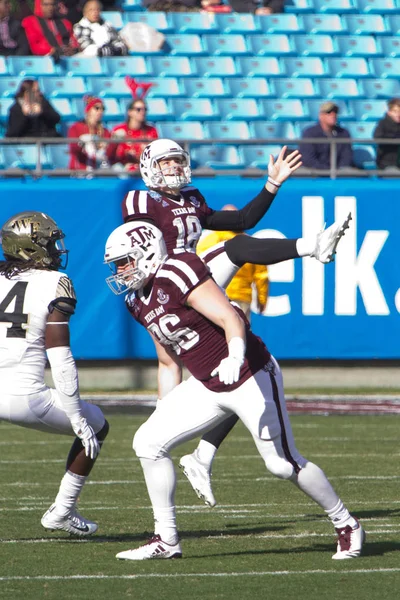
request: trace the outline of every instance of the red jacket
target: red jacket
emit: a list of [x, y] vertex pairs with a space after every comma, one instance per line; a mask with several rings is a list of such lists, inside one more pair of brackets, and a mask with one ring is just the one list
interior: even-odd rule
[[[89, 168], [98, 168], [100, 165], [99, 157], [96, 156], [94, 143], [85, 139], [85, 136], [81, 143], [71, 143], [69, 147], [70, 151], [70, 156], [69, 169], [86, 170]], [[74, 123], [69, 129], [68, 134], [68, 138], [80, 138], [83, 136], [89, 135], [89, 126], [83, 121]], [[110, 132], [104, 128], [101, 137], [110, 138]], [[104, 153], [104, 160], [107, 160], [111, 150], [109, 145]]]
[[[39, 18], [43, 18], [40, 0], [35, 0], [35, 7], [34, 14], [24, 18], [21, 25], [24, 27], [31, 51], [33, 55], [43, 56], [50, 54], [53, 47], [46, 38], [41, 25]], [[75, 48], [79, 48], [79, 44], [73, 34], [73, 28], [71, 22], [66, 19], [55, 18], [57, 19], [46, 19], [47, 25], [54, 35], [59, 46], [68, 45]], [[69, 35], [67, 40], [62, 38], [57, 25], [61, 20]]]
[[[120, 144], [114, 145], [110, 152], [109, 156], [112, 163], [120, 163], [124, 165], [128, 163], [137, 163], [130, 168], [135, 171], [139, 166], [139, 161], [143, 146], [147, 142], [142, 142], [138, 143], [122, 141]], [[143, 128], [135, 130], [129, 129], [127, 123], [123, 123], [113, 128], [111, 134], [113, 137], [128, 138], [133, 138], [151, 140], [158, 139], [158, 133], [155, 127], [148, 125], [144, 125]], [[135, 156], [130, 155], [132, 151]]]

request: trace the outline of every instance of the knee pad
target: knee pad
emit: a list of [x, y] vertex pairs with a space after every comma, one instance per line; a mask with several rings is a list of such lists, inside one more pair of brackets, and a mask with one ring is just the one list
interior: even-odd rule
[[291, 463], [285, 459], [281, 457], [277, 456], [270, 456], [264, 459], [266, 466], [270, 473], [281, 479], [290, 479], [294, 473], [294, 469]]

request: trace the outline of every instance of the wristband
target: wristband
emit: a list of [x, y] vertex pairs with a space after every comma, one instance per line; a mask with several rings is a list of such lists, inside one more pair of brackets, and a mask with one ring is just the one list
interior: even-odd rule
[[273, 179], [269, 176], [268, 175], [268, 179], [267, 181], [273, 185], [277, 187], [280, 187], [281, 185], [282, 184], [278, 182]]

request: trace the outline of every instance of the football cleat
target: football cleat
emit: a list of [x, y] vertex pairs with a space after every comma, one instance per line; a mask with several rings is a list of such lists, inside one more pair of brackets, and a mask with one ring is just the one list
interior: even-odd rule
[[116, 558], [123, 560], [138, 560], [161, 559], [167, 559], [182, 558], [182, 553], [180, 544], [178, 543], [171, 545], [163, 542], [160, 535], [155, 535], [144, 545], [137, 548], [121, 552], [116, 555]]
[[62, 530], [76, 536], [89, 536], [96, 532], [98, 528], [97, 524], [83, 517], [75, 510], [70, 515], [63, 517], [58, 516], [55, 512], [56, 505], [54, 503], [46, 512], [41, 519], [41, 523], [44, 528], [48, 530]]
[[357, 519], [354, 527], [348, 526], [341, 528], [335, 528], [338, 536], [337, 545], [337, 552], [332, 557], [333, 559], [338, 560], [356, 558], [360, 556], [363, 544], [366, 537], [365, 531]]
[[198, 497], [206, 503], [209, 507], [213, 507], [217, 504], [211, 487], [211, 476], [209, 471], [196, 459], [194, 454], [184, 455], [180, 460], [179, 466], [189, 481]]
[[317, 242], [314, 250], [310, 256], [314, 257], [322, 263], [328, 263], [334, 260], [334, 256], [336, 253], [336, 249], [340, 240], [343, 236], [349, 227], [350, 220], [353, 219], [350, 212], [345, 220], [336, 221], [329, 227], [321, 231], [317, 236]]

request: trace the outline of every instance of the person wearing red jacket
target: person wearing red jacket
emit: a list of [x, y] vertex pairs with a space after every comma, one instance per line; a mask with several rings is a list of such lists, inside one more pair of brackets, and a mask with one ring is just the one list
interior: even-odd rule
[[73, 34], [72, 25], [70, 21], [56, 16], [56, 0], [35, 0], [35, 5], [34, 14], [24, 18], [22, 22], [32, 54], [40, 56], [52, 56], [56, 61], [62, 56], [70, 56], [75, 54], [80, 51], [79, 45]]
[[69, 168], [76, 170], [90, 170], [98, 168], [108, 168], [110, 164], [108, 155], [114, 148], [107, 146], [107, 142], [100, 142], [98, 138], [110, 138], [110, 133], [104, 126], [102, 122], [104, 111], [104, 106], [100, 98], [92, 97], [86, 97], [85, 116], [84, 120], [75, 123], [68, 129], [68, 138], [80, 138], [79, 142], [74, 142], [70, 144], [70, 157]]

